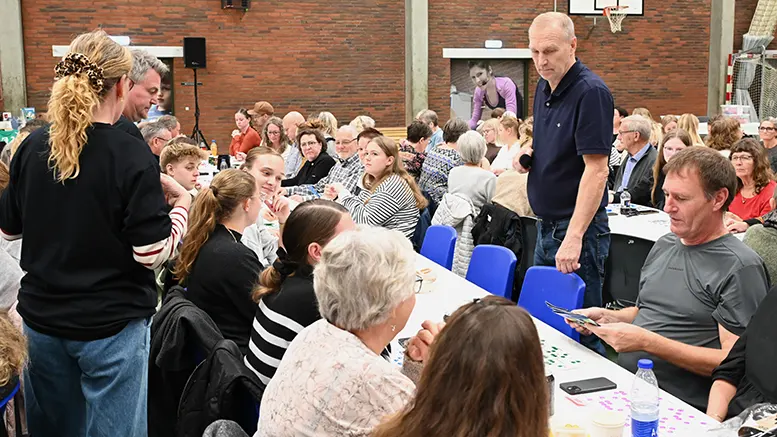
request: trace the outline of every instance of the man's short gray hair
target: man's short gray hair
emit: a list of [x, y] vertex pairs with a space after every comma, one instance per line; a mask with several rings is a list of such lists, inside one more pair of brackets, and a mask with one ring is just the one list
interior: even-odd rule
[[485, 156], [487, 149], [485, 140], [483, 136], [475, 131], [470, 130], [460, 136], [457, 142], [459, 153], [465, 163], [478, 165]]
[[650, 139], [652, 131], [652, 125], [650, 121], [641, 115], [632, 115], [622, 119], [621, 124], [623, 130], [638, 132], [642, 141], [647, 141]]
[[564, 33], [567, 40], [570, 41], [575, 38], [575, 33], [574, 24], [571, 18], [566, 14], [558, 12], [547, 12], [539, 15], [535, 18], [529, 28], [529, 33], [531, 34], [533, 29], [537, 28], [538, 25], [541, 28], [545, 28], [549, 26], [561, 29]]
[[338, 132], [343, 131], [341, 132], [346, 132], [352, 135], [353, 138], [356, 138], [358, 135], [357, 129], [353, 126], [349, 125], [343, 125], [338, 128]]
[[165, 132], [172, 134], [169, 129], [160, 123], [156, 122], [151, 122], [143, 125], [141, 129], [141, 133], [143, 137], [147, 144], [150, 144], [153, 139], [157, 137], [161, 137]]
[[431, 123], [435, 126], [439, 126], [439, 120], [438, 116], [436, 112], [430, 109], [426, 109], [421, 111], [416, 115], [416, 119], [423, 122], [427, 124]]
[[177, 127], [178, 121], [176, 117], [172, 115], [163, 115], [156, 120], [156, 122], [167, 128], [171, 133]]
[[155, 56], [142, 49], [133, 49], [132, 51], [133, 65], [129, 75], [129, 77], [133, 82], [138, 83], [143, 81], [147, 73], [150, 69], [154, 70], [162, 77], [168, 74], [169, 68]]
[[337, 326], [348, 331], [363, 330], [385, 323], [400, 304], [414, 295], [416, 256], [408, 239], [398, 231], [379, 227], [360, 226], [355, 230], [342, 233], [327, 244], [323, 251], [320, 262], [316, 265], [314, 275], [314, 288], [322, 317]]

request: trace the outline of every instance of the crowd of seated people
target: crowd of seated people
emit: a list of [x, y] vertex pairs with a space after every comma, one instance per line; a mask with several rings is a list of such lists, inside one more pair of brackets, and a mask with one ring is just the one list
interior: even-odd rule
[[[380, 133], [385, 125], [365, 114], [341, 125], [330, 111], [278, 114], [268, 101], [237, 111], [229, 151], [241, 168], [222, 170], [202, 184], [199, 169], [208, 154], [181, 133], [181, 123], [170, 114], [149, 122], [146, 108], [158, 103], [165, 66], [148, 53], [122, 47], [100, 30], [77, 36], [57, 68], [45, 122], [30, 122], [0, 156], [0, 226], [4, 240], [0, 252], [0, 398], [22, 380], [31, 435], [95, 435], [108, 428], [118, 435], [140, 435], [146, 430], [150, 323], [160, 302], [154, 274], [162, 270], [240, 351], [241, 363], [265, 390], [259, 406], [258, 435], [289, 436], [303, 434], [378, 436], [548, 435], [547, 393], [539, 339], [528, 313], [507, 300], [491, 297], [462, 306], [444, 323], [426, 320], [407, 344], [402, 368], [387, 360], [389, 345], [410, 319], [418, 284], [411, 241], [427, 219], [445, 220], [446, 211], [465, 204], [472, 219], [486, 204], [498, 204], [522, 216], [534, 216], [527, 191], [527, 175], [517, 163], [522, 151], [533, 146], [534, 120], [497, 109], [474, 130], [463, 118], [440, 119], [434, 110], [422, 110], [406, 128], [406, 138], [400, 143]], [[639, 358], [652, 358], [661, 388], [720, 421], [757, 402], [777, 402], [768, 363], [776, 350], [768, 325], [774, 298], [769, 289], [777, 277], [777, 194], [774, 170], [777, 145], [777, 120], [767, 118], [759, 125], [760, 140], [745, 137], [736, 119], [714, 118], [703, 142], [695, 115], [664, 115], [658, 124], [647, 109], [613, 108], [614, 126], [610, 158], [612, 203], [628, 190], [632, 203], [662, 210], [671, 218], [668, 232], [655, 243], [642, 268], [637, 306], [618, 310], [595, 307], [579, 310], [601, 326], [573, 326], [586, 336], [595, 335], [618, 353], [618, 364], [635, 372]], [[458, 221], [458, 245], [471, 241], [471, 227]], [[458, 259], [453, 272], [465, 276], [467, 263]], [[482, 407], [496, 400], [488, 393], [498, 393], [499, 409]], [[609, 125], [604, 146], [610, 150]]]

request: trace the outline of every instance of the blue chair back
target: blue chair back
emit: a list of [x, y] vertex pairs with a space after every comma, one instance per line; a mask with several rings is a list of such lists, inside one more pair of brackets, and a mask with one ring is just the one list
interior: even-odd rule
[[439, 225], [433, 225], [427, 229], [420, 252], [421, 255], [450, 270], [451, 270], [454, 257], [454, 251], [457, 238], [456, 230], [452, 227]]
[[517, 259], [514, 253], [510, 250], [504, 247], [493, 245], [479, 245], [474, 248], [467, 272], [466, 279], [493, 294], [510, 299], [512, 294], [513, 284]]
[[579, 333], [566, 323], [564, 318], [552, 312], [545, 303], [547, 301], [557, 306], [570, 310], [582, 308], [585, 289], [585, 283], [576, 273], [564, 274], [553, 267], [537, 266], [528, 269], [522, 288], [518, 304], [529, 312], [533, 316], [542, 321], [576, 341], [580, 341]]

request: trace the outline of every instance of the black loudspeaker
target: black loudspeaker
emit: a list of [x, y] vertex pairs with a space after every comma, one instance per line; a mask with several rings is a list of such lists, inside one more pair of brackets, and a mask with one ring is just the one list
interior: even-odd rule
[[206, 68], [206, 39], [203, 37], [185, 37], [183, 41], [184, 62], [186, 68]]

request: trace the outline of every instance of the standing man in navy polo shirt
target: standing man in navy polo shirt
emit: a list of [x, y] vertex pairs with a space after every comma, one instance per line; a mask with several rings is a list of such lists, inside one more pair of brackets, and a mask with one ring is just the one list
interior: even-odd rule
[[[611, 93], [601, 78], [584, 66], [575, 56], [577, 41], [572, 20], [562, 13], [548, 12], [536, 17], [529, 29], [529, 45], [535, 66], [541, 78], [538, 83], [533, 107], [534, 123], [534, 137], [533, 146], [524, 147], [515, 158], [513, 166], [520, 172], [528, 173], [528, 199], [538, 218], [538, 234], [534, 263], [541, 266], [554, 266], [563, 273], [577, 273], [586, 283], [584, 307], [593, 307], [602, 305], [602, 289], [605, 261], [608, 255], [610, 242], [608, 220], [605, 209], [607, 202], [606, 183], [609, 171], [608, 162], [612, 140], [614, 103]], [[604, 348], [595, 336], [580, 339], [589, 348], [604, 354]], [[526, 168], [520, 163], [523, 155], [532, 156], [531, 165]]]

